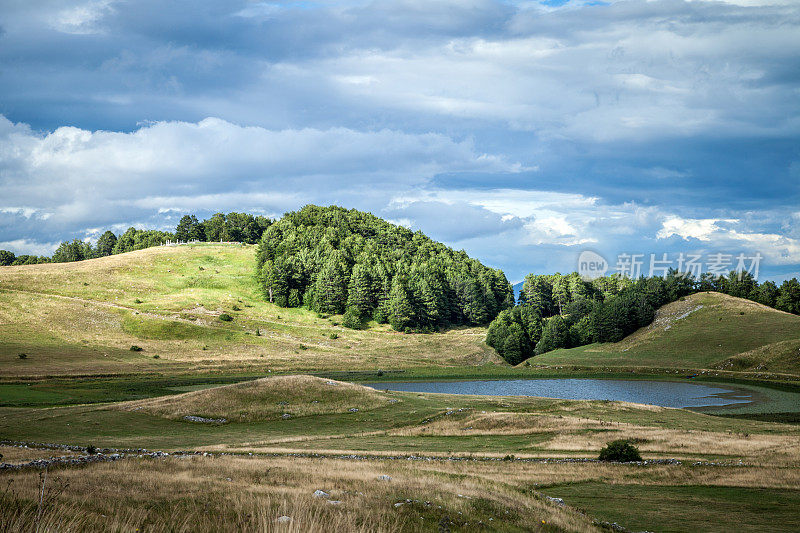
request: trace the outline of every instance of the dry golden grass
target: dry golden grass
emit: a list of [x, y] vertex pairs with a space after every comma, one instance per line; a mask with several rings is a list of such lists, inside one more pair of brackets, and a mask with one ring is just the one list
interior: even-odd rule
[[393, 399], [390, 395], [365, 386], [303, 375], [293, 376], [278, 376], [164, 397], [153, 398], [117, 404], [115, 408], [130, 411], [140, 411], [172, 419], [179, 419], [191, 415], [240, 422], [250, 422], [277, 419], [286, 414], [293, 416], [303, 416], [338, 413], [345, 413], [352, 409], [365, 411], [386, 405]]
[[390, 431], [387, 435], [404, 436], [470, 436], [529, 435], [539, 437], [531, 441], [530, 451], [532, 455], [563, 456], [565, 452], [585, 452], [589, 450], [598, 450], [611, 440], [626, 439], [634, 441], [646, 457], [702, 457], [707, 455], [745, 458], [762, 463], [791, 465], [800, 462], [800, 436], [763, 433], [758, 434], [660, 428], [621, 422], [614, 422], [563, 415], [545, 415], [533, 413], [490, 412], [473, 414], [464, 418], [445, 417], [425, 425]]
[[[470, 476], [498, 483], [506, 483], [512, 486], [533, 488], [547, 493], [546, 486], [593, 481], [612, 484], [659, 485], [695, 485], [753, 487], [780, 489], [796, 489], [800, 484], [800, 471], [795, 468], [768, 466], [731, 466], [655, 465], [641, 466], [598, 462], [582, 463], [528, 462], [524, 461], [500, 462], [465, 461], [448, 465], [448, 471], [463, 476]], [[417, 464], [416, 469], [438, 472], [443, 468], [441, 463], [426, 463]]]
[[0, 462], [15, 464], [28, 462], [34, 460], [65, 456], [71, 456], [78, 455], [74, 452], [65, 450], [54, 450], [48, 449], [12, 446], [0, 446]]
[[[460, 531], [495, 530], [535, 530], [594, 531], [590, 519], [570, 509], [554, 505], [506, 483], [473, 472], [465, 473], [463, 466], [445, 463], [432, 465], [403, 462], [351, 461], [293, 458], [227, 457], [201, 457], [148, 460], [131, 459], [113, 463], [94, 464], [80, 469], [59, 470], [49, 473], [51, 486], [68, 483], [68, 488], [55, 499], [38, 524], [42, 530], [75, 531], [342, 531], [435, 531], [443, 520]], [[40, 480], [36, 472], [0, 474], [0, 484], [13, 477], [13, 493], [0, 499], [0, 531], [34, 531], [37, 499]], [[314, 497], [315, 489], [327, 491], [329, 498]], [[291, 516], [291, 523], [277, 522], [279, 516]], [[383, 474], [392, 477], [388, 482], [377, 479]]]

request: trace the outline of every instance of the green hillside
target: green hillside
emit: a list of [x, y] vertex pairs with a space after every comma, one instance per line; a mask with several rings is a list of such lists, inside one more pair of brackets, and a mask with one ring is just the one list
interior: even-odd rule
[[782, 373], [800, 373], [800, 316], [779, 311], [751, 301], [713, 292], [704, 292], [689, 296], [659, 308], [652, 324], [640, 329], [617, 343], [595, 344], [569, 349], [562, 349], [543, 354], [529, 360], [534, 364], [597, 366], [711, 368], [740, 371], [766, 371]]
[[[498, 360], [494, 352], [483, 343], [485, 328], [462, 328], [431, 335], [396, 333], [387, 325], [369, 324], [366, 330], [356, 331], [340, 327], [341, 315], [324, 316], [303, 308], [282, 308], [265, 301], [254, 280], [255, 246], [200, 243], [175, 247], [159, 247], [73, 263], [0, 267], [0, 377], [157, 373], [220, 372], [259, 372], [289, 370], [387, 369], [437, 365], [468, 365]], [[223, 312], [234, 318], [229, 323], [219, 319]], [[131, 351], [132, 346], [142, 347], [142, 351]]]

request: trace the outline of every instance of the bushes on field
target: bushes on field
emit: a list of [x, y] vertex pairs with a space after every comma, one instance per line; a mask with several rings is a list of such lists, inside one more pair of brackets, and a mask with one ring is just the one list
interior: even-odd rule
[[629, 440], [622, 439], [610, 442], [601, 449], [598, 459], [602, 461], [617, 462], [635, 462], [642, 461], [638, 448], [632, 444]]

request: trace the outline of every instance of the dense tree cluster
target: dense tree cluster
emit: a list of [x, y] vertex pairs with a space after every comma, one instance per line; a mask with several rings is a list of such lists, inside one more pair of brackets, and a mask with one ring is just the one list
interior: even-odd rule
[[0, 250], [0, 266], [12, 266], [33, 264], [46, 263], [52, 261], [49, 257], [30, 255], [25, 254], [17, 256], [12, 252], [5, 250]]
[[637, 329], [651, 323], [658, 307], [698, 291], [716, 291], [751, 300], [788, 312], [800, 314], [800, 282], [796, 279], [784, 281], [780, 287], [769, 280], [759, 285], [749, 273], [732, 272], [727, 276], [716, 277], [705, 274], [698, 280], [672, 270], [664, 277], [641, 278], [635, 281], [616, 275], [585, 281], [576, 273], [565, 275], [529, 275], [525, 279], [519, 305], [501, 312], [489, 327], [486, 341], [509, 363], [516, 364], [532, 356], [559, 348], [568, 348], [596, 342], [617, 342]]
[[462, 251], [456, 251], [417, 232], [391, 224], [368, 213], [336, 207], [321, 207], [310, 205], [299, 211], [288, 213], [264, 232], [257, 253], [257, 273], [266, 298], [283, 307], [304, 306], [320, 313], [344, 314], [343, 324], [357, 329], [373, 318], [380, 323], [390, 323], [397, 331], [429, 331], [455, 324], [486, 324], [502, 310], [513, 306], [513, 291], [502, 271], [488, 268]]
[[256, 216], [248, 214], [232, 212], [228, 214], [218, 213], [203, 221], [199, 221], [195, 215], [186, 215], [181, 218], [175, 232], [175, 238], [180, 241], [237, 242], [252, 244], [258, 243], [263, 233], [274, 221], [263, 216]]
[[270, 218], [234, 212], [229, 214], [217, 213], [208, 219], [199, 221], [195, 215], [186, 215], [181, 218], [174, 233], [164, 231], [130, 228], [118, 236], [110, 230], [103, 233], [95, 245], [78, 239], [62, 242], [56, 250], [51, 258], [28, 255], [15, 256], [12, 252], [0, 250], [0, 266], [31, 264], [47, 262], [70, 262], [106, 256], [138, 250], [160, 245], [168, 241], [197, 241], [258, 243], [264, 231], [274, 222]]

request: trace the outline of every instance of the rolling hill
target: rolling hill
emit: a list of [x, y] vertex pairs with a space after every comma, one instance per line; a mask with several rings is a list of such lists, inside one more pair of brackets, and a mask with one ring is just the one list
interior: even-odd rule
[[704, 292], [691, 295], [664, 306], [658, 310], [654, 321], [617, 343], [595, 344], [568, 349], [555, 350], [529, 359], [531, 363], [546, 365], [567, 365], [621, 367], [659, 367], [699, 368], [742, 371], [765, 371], [781, 373], [800, 373], [800, 316], [789, 314], [751, 301], [714, 292]]
[[[262, 373], [285, 370], [308, 371], [352, 369], [389, 369], [444, 365], [467, 365], [499, 361], [495, 353], [483, 343], [485, 328], [461, 328], [430, 335], [396, 333], [387, 325], [370, 324], [367, 330], [357, 331], [340, 327], [341, 316], [323, 316], [303, 308], [282, 308], [265, 301], [254, 280], [255, 246], [203, 244], [153, 248], [73, 263], [0, 267], [0, 377], [33, 377], [83, 375], [113, 375], [147, 373], [188, 373], [193, 372]], [[234, 319], [228, 323], [219, 319], [223, 312]]]

